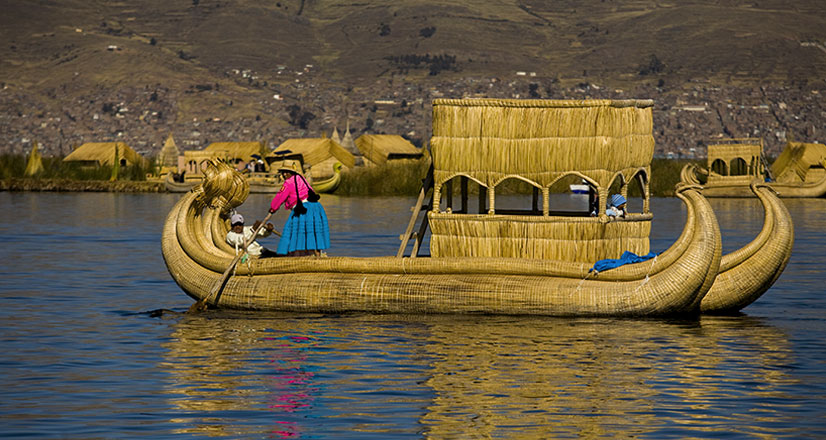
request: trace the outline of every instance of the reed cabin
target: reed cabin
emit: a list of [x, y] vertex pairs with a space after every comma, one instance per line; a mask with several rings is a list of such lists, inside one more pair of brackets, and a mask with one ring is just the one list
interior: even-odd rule
[[[639, 254], [648, 254], [652, 214], [649, 209], [649, 181], [654, 145], [651, 100], [518, 100], [496, 99], [438, 99], [433, 102], [433, 135], [431, 141], [433, 193], [430, 208], [423, 223], [431, 228], [430, 251], [432, 257], [505, 257], [590, 262], [606, 258], [617, 258], [626, 250]], [[551, 201], [551, 188], [564, 179], [587, 183], [591, 189], [595, 209], [578, 212], [560, 211]], [[512, 178], [530, 185], [533, 191], [532, 203], [519, 209], [497, 209], [497, 189]], [[604, 210], [612, 192], [628, 197], [628, 185], [637, 181], [642, 195], [641, 212], [630, 212], [623, 218], [608, 217]], [[468, 201], [472, 191], [479, 198], [472, 213]], [[418, 240], [415, 244], [412, 256], [416, 255]], [[459, 195], [458, 203], [454, 204], [454, 194]]]
[[739, 184], [747, 186], [754, 180], [764, 180], [766, 170], [763, 159], [763, 146], [762, 139], [734, 139], [708, 145], [708, 184]]

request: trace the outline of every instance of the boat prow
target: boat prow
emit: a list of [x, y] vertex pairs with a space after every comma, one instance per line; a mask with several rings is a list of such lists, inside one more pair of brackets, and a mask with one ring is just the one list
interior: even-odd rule
[[773, 285], [785, 268], [791, 255], [794, 238], [793, 224], [789, 212], [772, 188], [764, 184], [751, 184], [751, 190], [760, 200], [764, 208], [764, 225], [757, 237], [747, 245], [722, 257], [718, 275], [712, 287], [701, 303], [701, 312], [706, 313], [732, 313], [740, 310], [755, 301]]
[[314, 191], [318, 193], [331, 193], [335, 191], [338, 187], [341, 181], [341, 174], [342, 164], [338, 162], [333, 166], [334, 174], [327, 179], [318, 181], [314, 181], [312, 184]]

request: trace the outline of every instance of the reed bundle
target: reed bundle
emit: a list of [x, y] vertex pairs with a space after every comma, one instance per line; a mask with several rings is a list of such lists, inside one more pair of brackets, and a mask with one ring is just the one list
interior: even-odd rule
[[826, 160], [826, 145], [814, 143], [788, 142], [786, 147], [783, 152], [779, 155], [772, 166], [772, 171], [775, 177], [778, 182], [784, 182], [795, 183], [816, 180], [809, 176], [811, 166], [816, 166], [823, 167]]
[[466, 175], [491, 188], [508, 176], [519, 176], [529, 179], [539, 187], [548, 187], [565, 174], [575, 171], [583, 173], [600, 187], [608, 188], [616, 175], [622, 173], [628, 181], [640, 168], [648, 169], [653, 156], [654, 142], [652, 131], [653, 123], [650, 100], [551, 100], [439, 99], [433, 103], [433, 136], [431, 144], [434, 161], [434, 177], [438, 186], [457, 175]]
[[603, 223], [598, 217], [550, 217], [498, 215], [458, 215], [431, 212], [428, 216], [431, 229], [430, 249], [432, 257], [492, 257], [545, 259], [591, 263], [604, 258], [618, 258], [626, 250], [639, 254], [649, 253], [650, 214], [631, 215], [627, 218]]
[[351, 168], [355, 167], [355, 157], [348, 151], [338, 143], [331, 139], [327, 138], [293, 138], [285, 141], [276, 148], [275, 153], [283, 152], [288, 150], [293, 154], [301, 154], [304, 164], [312, 167], [322, 163], [331, 159], [340, 162], [346, 167]]

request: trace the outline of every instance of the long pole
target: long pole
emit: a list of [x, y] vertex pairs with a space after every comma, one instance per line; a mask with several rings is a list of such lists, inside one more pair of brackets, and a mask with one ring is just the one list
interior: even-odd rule
[[194, 313], [206, 310], [210, 300], [213, 297], [218, 298], [224, 287], [229, 276], [229, 275], [243, 255], [246, 254], [246, 249], [256, 238], [260, 230], [266, 223], [269, 220], [273, 213], [269, 212], [262, 222], [253, 231], [251, 236], [244, 244], [243, 252], [238, 253], [231, 262], [223, 274], [219, 282], [214, 285], [209, 294], [195, 303], [189, 308], [188, 313]]

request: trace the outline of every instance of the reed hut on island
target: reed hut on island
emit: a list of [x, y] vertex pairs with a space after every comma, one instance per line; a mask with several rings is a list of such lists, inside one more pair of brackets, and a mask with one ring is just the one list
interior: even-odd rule
[[291, 157], [298, 156], [305, 169], [309, 168], [309, 172], [313, 180], [318, 181], [335, 175], [336, 163], [340, 163], [346, 169], [352, 169], [356, 163], [355, 157], [338, 143], [329, 138], [293, 138], [285, 141], [273, 151], [273, 155], [278, 156], [289, 151]]
[[[508, 257], [591, 262], [606, 258], [617, 258], [626, 250], [642, 255], [649, 253], [649, 237], [652, 215], [649, 211], [649, 177], [654, 148], [651, 100], [550, 100], [436, 99], [433, 104], [433, 135], [431, 139], [434, 186], [433, 210], [427, 214], [431, 230], [430, 250], [433, 257]], [[598, 216], [590, 216], [587, 211], [578, 216], [556, 215], [550, 205], [550, 187], [569, 175], [587, 181], [602, 202]], [[518, 179], [532, 185], [541, 196], [541, 210], [532, 207], [516, 213], [498, 213], [496, 207], [496, 187], [507, 179]], [[631, 213], [618, 221], [606, 222], [605, 201], [609, 199], [609, 189], [615, 181], [620, 183], [620, 194], [627, 197], [627, 185], [634, 179], [640, 179], [643, 196], [643, 213]], [[469, 213], [464, 205], [461, 210], [439, 210], [443, 187], [454, 179], [460, 180], [466, 201], [466, 178], [480, 186], [480, 214]]]
[[84, 143], [63, 159], [64, 162], [72, 162], [92, 167], [99, 166], [114, 166], [117, 159], [119, 166], [146, 165], [147, 161], [141, 156], [126, 144], [121, 142], [91, 142]]
[[27, 163], [24, 175], [30, 177], [43, 172], [44, 168], [42, 162], [42, 156], [39, 150], [38, 142], [34, 142], [31, 150], [27, 160]]
[[399, 135], [375, 134], [366, 134], [359, 137], [355, 140], [355, 144], [363, 157], [366, 166], [377, 165], [383, 165], [389, 161], [396, 160], [410, 159], [414, 160], [419, 159], [423, 156], [423, 151]]
[[786, 147], [776, 159], [771, 168], [775, 181], [785, 183], [805, 183], [816, 182], [822, 180], [826, 174], [826, 145], [818, 143], [788, 142]]
[[178, 162], [178, 158], [181, 154], [175, 142], [171, 133], [170, 133], [165, 142], [163, 147], [159, 153], [157, 159], [158, 166], [162, 169], [160, 174], [164, 174], [171, 171], [173, 172], [177, 171]]

